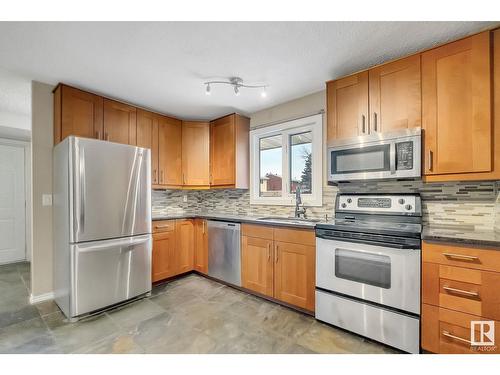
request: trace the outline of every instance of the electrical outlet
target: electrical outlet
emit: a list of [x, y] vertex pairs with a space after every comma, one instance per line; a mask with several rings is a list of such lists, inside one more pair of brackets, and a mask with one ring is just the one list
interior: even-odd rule
[[42, 206], [52, 206], [52, 195], [50, 194], [42, 194]]
[[188, 199], [186, 198], [188, 198], [187, 195], [183, 195], [183, 202], [187, 202]]

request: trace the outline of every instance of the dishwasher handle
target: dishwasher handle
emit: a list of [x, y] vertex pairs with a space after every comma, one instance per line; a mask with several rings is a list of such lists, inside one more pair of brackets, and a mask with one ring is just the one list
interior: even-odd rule
[[231, 230], [239, 231], [241, 226], [240, 223], [229, 222], [225, 221], [211, 220], [207, 220], [208, 228], [212, 227], [217, 228], [225, 228]]

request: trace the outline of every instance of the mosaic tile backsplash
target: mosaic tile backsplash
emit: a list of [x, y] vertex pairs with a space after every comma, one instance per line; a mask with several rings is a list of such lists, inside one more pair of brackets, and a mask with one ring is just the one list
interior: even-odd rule
[[[312, 218], [325, 219], [326, 214], [330, 220], [334, 214], [335, 197], [338, 192], [349, 193], [421, 193], [423, 204], [423, 222], [438, 225], [457, 225], [471, 227], [480, 230], [500, 230], [500, 181], [441, 183], [424, 183], [420, 181], [385, 181], [375, 182], [344, 183], [338, 186], [325, 186], [323, 190], [323, 207], [308, 207], [308, 216]], [[234, 214], [272, 216], [293, 216], [294, 206], [250, 205], [249, 190], [229, 190], [182, 191], [178, 190], [153, 191], [152, 196], [153, 216], [160, 215], [190, 213], [200, 211]], [[187, 196], [187, 202], [183, 201], [183, 196]]]

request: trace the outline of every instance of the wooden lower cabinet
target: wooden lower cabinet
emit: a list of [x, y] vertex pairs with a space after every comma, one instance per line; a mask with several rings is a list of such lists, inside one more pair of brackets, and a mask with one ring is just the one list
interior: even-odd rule
[[[434, 353], [451, 354], [496, 354], [500, 353], [498, 344], [500, 341], [500, 322], [496, 321], [492, 321], [495, 333], [494, 338], [495, 345], [488, 346], [482, 345], [475, 346], [471, 345], [471, 324], [475, 321], [490, 321], [477, 316], [435, 306], [423, 304], [421, 313], [422, 327], [422, 335], [421, 340], [423, 349]], [[478, 323], [474, 330], [474, 339], [479, 342], [481, 338], [480, 326]], [[485, 337], [483, 342], [489, 342]]]
[[156, 221], [153, 225], [152, 273], [152, 282], [156, 282], [183, 273], [193, 270], [194, 246], [194, 229], [193, 220], [169, 220], [167, 221]]
[[274, 256], [273, 241], [268, 239], [250, 237], [246, 236], [242, 236], [241, 261], [241, 275], [243, 287], [268, 296], [273, 298], [274, 294]]
[[207, 224], [205, 219], [195, 219], [194, 222], [194, 270], [204, 274], [208, 274], [208, 245]]
[[[470, 328], [474, 321], [492, 321], [495, 327], [495, 343], [500, 343], [500, 295], [497, 290], [500, 285], [499, 261], [500, 253], [496, 250], [475, 248], [450, 244], [432, 243], [424, 241], [422, 247], [422, 346], [425, 350], [436, 353], [500, 353], [498, 346], [478, 345], [472, 345], [471, 341], [475, 336], [475, 341], [479, 341], [479, 337], [487, 337], [480, 332], [480, 323], [474, 326], [475, 330]], [[485, 333], [490, 328], [485, 327]]]
[[314, 311], [315, 307], [315, 238], [314, 231], [305, 229], [272, 227], [260, 225], [242, 224], [242, 286], [248, 289], [309, 311]]
[[176, 274], [184, 273], [193, 270], [194, 252], [194, 225], [193, 220], [177, 220], [175, 229], [176, 235], [176, 255], [175, 259], [176, 265]]
[[175, 260], [176, 238], [174, 229], [170, 231], [154, 233], [153, 236], [152, 265], [152, 282], [155, 282], [174, 276], [176, 267]]
[[500, 273], [483, 271], [472, 269], [449, 266], [430, 263], [423, 263], [422, 273], [425, 287], [422, 292], [422, 302], [483, 317], [484, 318], [500, 320], [500, 294], [497, 288], [500, 287]]
[[315, 306], [315, 247], [306, 245], [281, 242], [275, 242], [275, 298], [287, 303], [298, 306], [307, 310], [313, 311]]

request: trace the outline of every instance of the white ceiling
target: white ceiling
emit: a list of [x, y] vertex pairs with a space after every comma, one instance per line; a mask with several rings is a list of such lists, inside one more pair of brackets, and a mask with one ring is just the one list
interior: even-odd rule
[[[53, 84], [63, 82], [87, 89], [181, 118], [210, 119], [235, 111], [248, 114], [323, 89], [325, 81], [401, 56], [490, 27], [494, 22], [148, 22], [0, 22], [0, 67], [32, 79]], [[258, 90], [243, 90], [240, 96], [236, 97], [230, 87], [213, 86], [211, 96], [205, 96], [203, 82], [211, 78], [221, 78], [240, 75], [247, 83], [265, 83], [270, 85], [267, 98], [261, 98]]]

